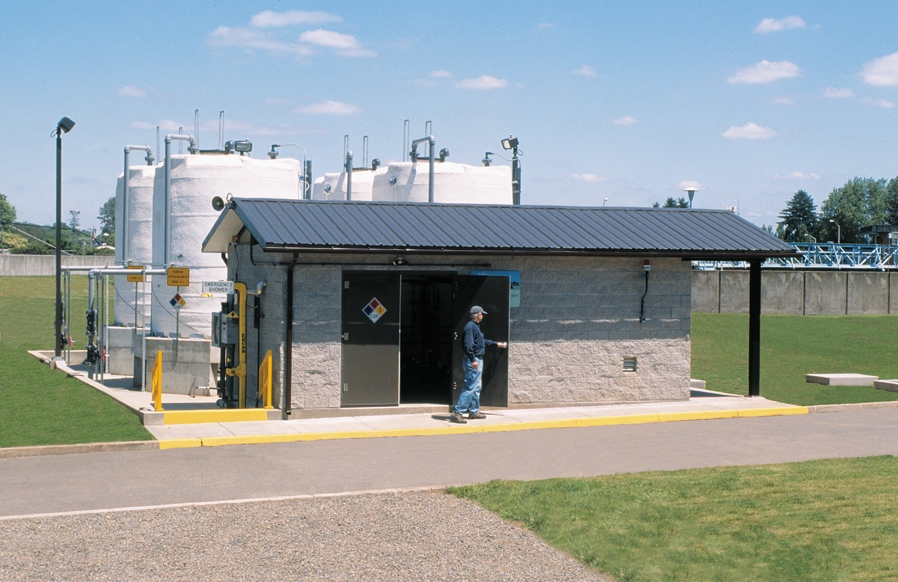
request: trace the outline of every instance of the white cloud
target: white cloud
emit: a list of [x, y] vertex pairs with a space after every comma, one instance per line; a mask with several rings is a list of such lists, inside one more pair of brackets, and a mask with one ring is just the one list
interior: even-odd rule
[[283, 42], [270, 37], [264, 33], [257, 31], [239, 27], [233, 27], [220, 26], [210, 34], [207, 41], [211, 46], [220, 47], [233, 47], [263, 50], [278, 54], [291, 54], [298, 57], [302, 57], [315, 54], [314, 50], [306, 46]]
[[428, 76], [431, 78], [449, 78], [453, 77], [452, 73], [445, 70], [437, 70], [430, 72]]
[[279, 12], [263, 11], [253, 16], [251, 20], [250, 25], [256, 28], [269, 28], [284, 27], [299, 24], [322, 24], [332, 22], [342, 22], [342, 17], [321, 11], [292, 11]]
[[346, 56], [375, 56], [374, 52], [363, 49], [361, 44], [354, 36], [337, 32], [320, 29], [303, 32], [298, 39], [302, 42], [333, 49], [339, 54]]
[[885, 108], [891, 108], [896, 107], [894, 103], [883, 99], [877, 100], [867, 97], [860, 100], [861, 104]]
[[733, 139], [764, 139], [773, 137], [778, 134], [772, 129], [760, 126], [750, 122], [740, 127], [732, 126], [722, 134], [725, 137]]
[[740, 70], [734, 76], [729, 78], [728, 82], [732, 84], [754, 84], [767, 83], [782, 79], [800, 76], [801, 72], [798, 66], [788, 61], [774, 62], [764, 60], [757, 64]]
[[540, 29], [554, 28], [555, 26], [554, 24], [546, 22], [542, 22], [537, 25], [537, 28]]
[[[184, 124], [165, 119], [167, 120], [162, 120], [157, 123], [152, 123], [141, 121], [136, 121], [132, 122], [131, 127], [137, 129], [156, 129], [157, 125], [163, 132], [177, 132], [179, 129], [189, 127]], [[191, 123], [190, 128], [192, 132], [192, 124]]]
[[806, 174], [800, 171], [795, 171], [788, 174], [782, 175], [775, 175], [773, 179], [798, 180], [819, 180], [820, 176], [815, 173], [810, 173]]
[[616, 119], [612, 122], [617, 125], [629, 125], [638, 123], [637, 119], [631, 116], [627, 116]]
[[606, 178], [592, 173], [585, 173], [583, 174], [573, 173], [572, 178], [579, 181], [588, 182], [601, 182], [606, 180]]
[[505, 79], [501, 79], [486, 75], [482, 75], [481, 77], [470, 79], [466, 79], [461, 81], [456, 84], [456, 88], [466, 89], [483, 90], [499, 89], [507, 87], [508, 83]]
[[580, 68], [572, 71], [573, 74], [583, 76], [593, 77], [597, 76], [596, 71], [591, 67], [585, 64]]
[[677, 185], [680, 190], [693, 189], [697, 191], [703, 189], [705, 185], [696, 181], [684, 180]]
[[791, 29], [802, 28], [806, 26], [805, 20], [797, 16], [790, 16], [782, 19], [764, 18], [753, 31], [756, 33], [763, 34]]
[[779, 97], [773, 100], [775, 104], [793, 105], [796, 103], [795, 99], [791, 97]]
[[147, 92], [144, 90], [134, 86], [128, 86], [120, 87], [115, 93], [120, 96], [131, 97], [143, 98], [147, 97]]
[[851, 89], [847, 88], [840, 88], [828, 87], [824, 92], [824, 97], [838, 99], [847, 99], [852, 98], [856, 95]]
[[898, 52], [885, 56], [864, 64], [862, 69], [858, 74], [867, 83], [874, 86], [894, 86], [898, 85]]
[[336, 101], [327, 100], [299, 108], [296, 112], [311, 114], [335, 115], [342, 116], [351, 115], [360, 112], [360, 108], [355, 105]]

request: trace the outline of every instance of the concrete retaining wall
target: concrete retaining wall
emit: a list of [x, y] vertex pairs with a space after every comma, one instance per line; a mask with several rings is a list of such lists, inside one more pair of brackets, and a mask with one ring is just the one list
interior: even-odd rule
[[[0, 255], [0, 276], [55, 276], [55, 255]], [[107, 267], [114, 266], [114, 257], [96, 255], [78, 256], [62, 255], [62, 267]]]
[[[898, 273], [874, 271], [819, 271], [763, 270], [762, 275], [762, 312], [770, 314], [815, 315], [873, 315], [898, 313]], [[723, 271], [693, 271], [692, 311], [699, 312], [748, 313], [749, 290], [749, 273], [743, 270], [727, 270]]]

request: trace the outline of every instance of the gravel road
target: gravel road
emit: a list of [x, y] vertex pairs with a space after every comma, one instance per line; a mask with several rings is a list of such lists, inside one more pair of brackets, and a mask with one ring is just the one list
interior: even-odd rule
[[603, 577], [539, 540], [534, 534], [505, 522], [477, 505], [442, 492], [405, 492], [169, 508], [0, 521], [0, 580], [90, 581], [256, 580], [401, 581], [604, 581]]

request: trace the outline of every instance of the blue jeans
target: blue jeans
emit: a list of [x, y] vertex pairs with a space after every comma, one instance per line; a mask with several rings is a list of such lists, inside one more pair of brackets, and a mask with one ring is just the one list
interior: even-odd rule
[[459, 414], [463, 414], [469, 412], [476, 415], [480, 409], [480, 395], [482, 387], [483, 358], [476, 358], [477, 368], [474, 368], [470, 359], [463, 357], [464, 381], [464, 387], [455, 407], [454, 411]]

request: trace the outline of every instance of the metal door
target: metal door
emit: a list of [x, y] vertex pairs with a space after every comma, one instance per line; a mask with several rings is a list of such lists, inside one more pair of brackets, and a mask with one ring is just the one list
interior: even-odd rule
[[342, 371], [341, 406], [397, 406], [399, 402], [399, 369], [400, 275], [395, 273], [361, 272], [343, 272], [342, 323]]
[[[463, 350], [463, 327], [470, 321], [469, 310], [472, 305], [479, 305], [487, 312], [480, 325], [485, 337], [491, 340], [505, 342], [509, 339], [509, 278], [505, 276], [457, 276], [453, 304], [453, 314], [455, 325], [453, 348], [453, 366], [452, 403], [455, 404], [464, 386], [464, 375], [462, 366]], [[508, 406], [508, 350], [493, 346], [486, 349], [482, 379], [481, 406]]]

